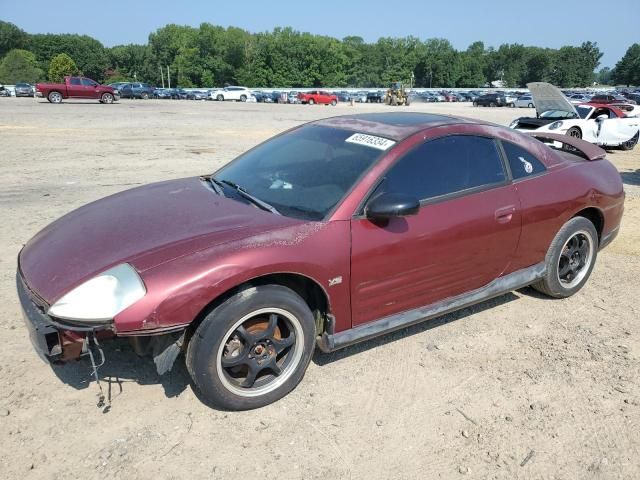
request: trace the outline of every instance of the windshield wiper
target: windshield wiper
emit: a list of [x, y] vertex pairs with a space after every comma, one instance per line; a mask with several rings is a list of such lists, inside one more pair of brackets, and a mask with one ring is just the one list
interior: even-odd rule
[[214, 176], [209, 176], [207, 179], [210, 183], [212, 187], [216, 194], [225, 197], [222, 186], [222, 182], [221, 182], [213, 177]]
[[221, 180], [215, 179], [211, 177], [212, 182], [220, 183], [225, 184], [233, 188], [244, 198], [250, 201], [257, 206], [265, 210], [278, 215], [281, 215], [279, 211], [274, 207], [268, 203], [250, 194], [242, 187], [236, 183], [228, 180]]

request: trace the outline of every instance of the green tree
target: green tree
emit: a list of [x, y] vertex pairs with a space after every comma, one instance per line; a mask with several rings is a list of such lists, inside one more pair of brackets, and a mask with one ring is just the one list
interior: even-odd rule
[[0, 58], [9, 52], [14, 49], [25, 49], [28, 41], [28, 35], [22, 30], [12, 23], [6, 22], [0, 20]]
[[640, 44], [634, 42], [627, 50], [625, 54], [617, 64], [614, 69], [613, 80], [619, 84], [623, 84], [628, 86], [633, 85], [640, 85]]
[[58, 83], [63, 81], [65, 76], [74, 75], [78, 74], [78, 69], [73, 59], [66, 54], [62, 53], [53, 57], [49, 65], [48, 76], [50, 81]]
[[44, 69], [48, 71], [49, 67], [49, 62], [57, 55], [63, 53], [74, 59], [79, 70], [85, 75], [97, 81], [102, 81], [105, 77], [105, 73], [109, 65], [109, 59], [103, 45], [97, 40], [85, 35], [65, 34], [40, 34], [36, 35], [32, 35], [30, 41], [30, 50], [34, 53]]
[[602, 85], [606, 85], [611, 84], [613, 77], [614, 73], [613, 69], [612, 71], [609, 67], [602, 67], [604, 68], [600, 69], [596, 75], [596, 82]]
[[21, 82], [35, 83], [43, 78], [43, 71], [37, 65], [35, 55], [29, 51], [18, 49], [13, 49], [6, 55], [0, 64], [0, 83], [7, 84], [15, 84]]

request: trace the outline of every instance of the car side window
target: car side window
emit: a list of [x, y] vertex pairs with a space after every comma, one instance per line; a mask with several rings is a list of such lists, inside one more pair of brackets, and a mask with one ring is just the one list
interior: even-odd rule
[[418, 147], [399, 160], [386, 174], [381, 191], [404, 193], [415, 197], [420, 200], [424, 200], [478, 187], [503, 183], [506, 179], [503, 164], [495, 142], [492, 138], [464, 135], [454, 135], [428, 141]]
[[79, 86], [83, 83], [81, 83], [81, 79], [76, 77], [72, 77], [70, 80], [70, 84], [73, 85]]
[[503, 141], [502, 144], [508, 160], [513, 178], [516, 180], [541, 173], [546, 170], [545, 166], [539, 160], [526, 150], [510, 142]]
[[82, 78], [81, 81], [83, 86], [90, 86], [92, 87], [98, 85], [93, 81], [91, 80], [86, 78]]

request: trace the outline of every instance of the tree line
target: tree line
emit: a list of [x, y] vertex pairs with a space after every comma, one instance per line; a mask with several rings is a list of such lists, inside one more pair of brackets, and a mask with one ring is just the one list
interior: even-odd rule
[[172, 85], [184, 87], [209, 87], [235, 84], [255, 87], [380, 87], [395, 81], [409, 81], [416, 87], [481, 87], [499, 79], [506, 87], [521, 87], [532, 81], [546, 81], [561, 87], [586, 87], [595, 82], [613, 84], [640, 85], [640, 44], [632, 44], [614, 69], [603, 68], [596, 73], [602, 54], [596, 42], [587, 41], [578, 46], [566, 46], [556, 49], [510, 44], [487, 48], [482, 41], [473, 42], [466, 50], [456, 50], [448, 40], [435, 38], [424, 40], [411, 36], [399, 38], [383, 37], [371, 44], [359, 37], [351, 36], [341, 39], [296, 31], [291, 28], [276, 28], [270, 32], [251, 33], [236, 27], [225, 28], [207, 23], [194, 27], [169, 24], [151, 33], [147, 44], [120, 45], [108, 48], [90, 36], [71, 34], [29, 34], [11, 23], [0, 21], [0, 83], [33, 82], [43, 80], [58, 81], [66, 74], [82, 74], [100, 82], [139, 81], [160, 85], [168, 67]]

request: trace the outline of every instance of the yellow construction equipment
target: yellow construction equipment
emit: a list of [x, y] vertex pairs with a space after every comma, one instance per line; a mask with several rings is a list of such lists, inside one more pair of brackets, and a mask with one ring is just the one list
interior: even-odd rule
[[385, 104], [395, 106], [399, 105], [410, 106], [410, 99], [403, 82], [394, 82], [391, 86], [387, 91], [385, 97]]

